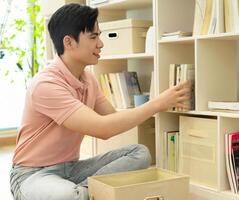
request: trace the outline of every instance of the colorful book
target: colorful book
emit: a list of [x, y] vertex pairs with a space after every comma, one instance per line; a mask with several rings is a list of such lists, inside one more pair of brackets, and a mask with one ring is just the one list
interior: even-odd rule
[[238, 193], [239, 189], [239, 132], [232, 132], [234, 133], [229, 133], [225, 135], [225, 149], [226, 157], [225, 155], [226, 163], [226, 168], [229, 182], [231, 189], [232, 192], [237, 193]]
[[222, 110], [226, 110], [239, 111], [239, 102], [221, 102], [213, 101], [209, 101], [208, 104], [208, 109]]
[[179, 167], [179, 131], [168, 131], [164, 132], [164, 140], [163, 144], [164, 156], [164, 168], [169, 170], [177, 172]]

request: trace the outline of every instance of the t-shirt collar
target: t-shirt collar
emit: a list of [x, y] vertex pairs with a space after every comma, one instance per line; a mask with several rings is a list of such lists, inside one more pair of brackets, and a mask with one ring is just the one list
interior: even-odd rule
[[57, 68], [63, 73], [65, 78], [70, 85], [76, 89], [80, 88], [83, 89], [86, 85], [87, 87], [88, 83], [86, 77], [85, 71], [84, 70], [82, 74], [81, 75], [81, 80], [77, 79], [69, 70], [65, 64], [63, 62], [59, 56], [57, 56], [54, 61], [54, 64], [55, 62]]

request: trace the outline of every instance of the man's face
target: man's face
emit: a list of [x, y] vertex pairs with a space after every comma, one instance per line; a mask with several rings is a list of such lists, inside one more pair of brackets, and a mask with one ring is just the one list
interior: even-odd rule
[[73, 48], [72, 55], [75, 60], [83, 65], [93, 65], [98, 63], [98, 60], [100, 57], [101, 48], [103, 47], [103, 43], [100, 39], [99, 37], [101, 33], [99, 29], [98, 23], [96, 23], [94, 28], [93, 32], [84, 32], [86, 33], [81, 32], [79, 36], [79, 40], [78, 44], [75, 40], [75, 45], [74, 43]]

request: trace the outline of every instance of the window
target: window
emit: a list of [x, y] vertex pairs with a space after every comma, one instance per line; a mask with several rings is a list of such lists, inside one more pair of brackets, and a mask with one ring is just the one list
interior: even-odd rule
[[[16, 127], [20, 125], [21, 118], [24, 105], [24, 102], [26, 87], [25, 85], [24, 74], [17, 69], [16, 65], [17, 61], [17, 57], [13, 55], [8, 54], [4, 49], [0, 49], [3, 56], [0, 60], [0, 130], [5, 129]], [[14, 11], [9, 13], [8, 18], [5, 29], [5, 34], [9, 34], [12, 29], [11, 25], [14, 19], [19, 18], [19, 15], [25, 19], [28, 17], [25, 10], [27, 4], [27, 0], [9, 0], [8, 1], [9, 2], [11, 1], [11, 10]], [[26, 31], [23, 35], [17, 35], [14, 41], [19, 48], [24, 47], [24, 45], [29, 45], [30, 41], [27, 41], [31, 38]], [[0, 1], [0, 13], [8, 13], [2, 9], [7, 9], [6, 4], [7, 0], [1, 0]], [[2, 25], [4, 16], [0, 16], [0, 22]]]

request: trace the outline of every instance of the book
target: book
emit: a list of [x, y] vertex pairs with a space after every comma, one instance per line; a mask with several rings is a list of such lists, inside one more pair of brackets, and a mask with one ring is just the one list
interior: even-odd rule
[[177, 71], [177, 67], [181, 65], [179, 64], [170, 64], [169, 67], [169, 88], [170, 88], [176, 85]]
[[128, 72], [124, 72], [125, 79], [126, 79], [127, 88], [130, 99], [130, 105], [134, 106], [134, 95], [138, 95], [141, 94], [141, 90], [137, 74], [137, 72], [132, 71], [130, 72], [126, 71]]
[[231, 135], [231, 142], [229, 139], [229, 141], [232, 145], [231, 144], [232, 154], [232, 161], [234, 173], [236, 184], [236, 193], [238, 193], [239, 189], [239, 132], [237, 132], [232, 134]]
[[239, 189], [239, 132], [232, 132], [234, 133], [229, 133], [225, 134], [225, 150], [226, 156], [225, 154], [226, 164], [226, 169], [230, 186], [232, 192], [237, 193], [238, 193]]
[[231, 3], [230, 10], [231, 8], [231, 14], [230, 18], [231, 16], [232, 32], [238, 32], [239, 30], [239, 1], [237, 0], [232, 0]]
[[183, 111], [190, 110], [194, 110], [195, 108], [195, 69], [194, 64], [181, 64], [181, 80], [179, 81], [189, 81], [191, 85], [191, 90], [189, 94], [191, 96], [190, 100], [185, 101], [184, 104], [187, 105], [188, 109], [182, 109]]
[[209, 28], [207, 34], [214, 34], [221, 33], [225, 31], [224, 24], [224, 4], [223, 0], [213, 0], [212, 8], [212, 12], [210, 21]]
[[141, 91], [138, 79], [137, 72], [133, 72], [123, 71], [123, 72], [104, 74], [105, 75], [100, 75], [100, 81], [102, 89], [106, 97], [109, 99], [113, 106], [123, 109], [129, 108], [134, 106], [134, 95], [138, 95], [141, 94]]
[[164, 40], [171, 39], [175, 39], [179, 38], [192, 36], [192, 32], [178, 31], [174, 32], [166, 32], [161, 35], [161, 39]]
[[121, 73], [116, 73], [117, 78], [119, 86], [120, 91], [122, 98], [123, 108], [128, 108], [133, 106], [130, 103], [130, 98], [129, 93], [127, 89], [127, 86], [126, 79], [123, 72], [119, 72]]
[[108, 76], [105, 74], [100, 74], [100, 82], [101, 88], [103, 92], [106, 97], [114, 107], [115, 105], [115, 103], [113, 97], [113, 93], [111, 87], [111, 85], [108, 79]]
[[195, 7], [194, 24], [193, 31], [193, 35], [203, 35], [220, 33], [224, 32], [224, 5], [224, 0], [196, 0]]
[[163, 150], [164, 156], [164, 168], [169, 170], [177, 172], [179, 167], [179, 131], [165, 131], [164, 134]]
[[122, 97], [119, 89], [119, 85], [117, 80], [116, 73], [109, 73], [109, 79], [111, 83], [114, 96], [115, 96], [116, 107], [119, 108], [124, 108], [123, 105], [122, 101]]
[[215, 109], [220, 110], [226, 110], [239, 111], [239, 102], [221, 102], [213, 101], [209, 101], [208, 104], [208, 109], [213, 110]]
[[232, 174], [233, 174], [231, 170], [232, 168], [232, 162], [230, 162], [230, 158], [231, 152], [229, 148], [230, 148], [229, 145], [229, 134], [225, 134], [225, 153], [226, 169], [227, 173], [230, 186], [232, 192], [236, 193], [236, 188], [234, 188], [234, 183], [232, 178]]
[[116, 103], [115, 96], [113, 92], [112, 85], [110, 81], [109, 76], [108, 74], [104, 74], [104, 81], [105, 79], [106, 86], [110, 100], [111, 104], [115, 107], [116, 107]]
[[185, 109], [178, 108], [174, 108], [171, 110], [181, 111], [194, 110], [195, 108], [195, 68], [194, 64], [170, 64], [169, 67], [169, 88], [180, 83], [181, 82], [185, 81], [189, 81], [191, 84], [191, 90], [189, 94], [191, 96], [190, 100], [185, 101], [184, 104], [187, 105], [188, 109], [184, 108]]
[[107, 88], [106, 83], [104, 76], [104, 74], [100, 74], [100, 85], [103, 92], [106, 97], [109, 101], [111, 101], [110, 98]]
[[[169, 67], [169, 88], [170, 88], [176, 85], [177, 83], [177, 73], [179, 73], [179, 71], [178, 71], [179, 69], [176, 69], [181, 65], [179, 64], [170, 64]], [[170, 108], [170, 111], [174, 111], [175, 109], [175, 108], [174, 106], [171, 110]]]
[[225, 22], [225, 31], [228, 32], [238, 32], [239, 30], [239, 0], [224, 0], [224, 4]]
[[226, 32], [230, 32], [232, 31], [231, 16], [231, 12], [232, 10], [230, 8], [231, 4], [231, 0], [224, 0], [224, 8], [225, 24], [225, 30]]
[[203, 35], [208, 34], [208, 30], [209, 30], [210, 23], [212, 23], [212, 17], [213, 17], [212, 15], [213, 9], [215, 5], [214, 4], [215, 1], [213, 0], [208, 0], [206, 1], [206, 5], [203, 21], [203, 23], [200, 34]]
[[91, 4], [94, 5], [100, 4], [103, 3], [109, 2], [109, 0], [91, 0]]
[[203, 24], [207, 23], [204, 21], [205, 17], [206, 9], [207, 0], [196, 0], [195, 2], [194, 19], [193, 31], [193, 35], [200, 35], [202, 30]]

